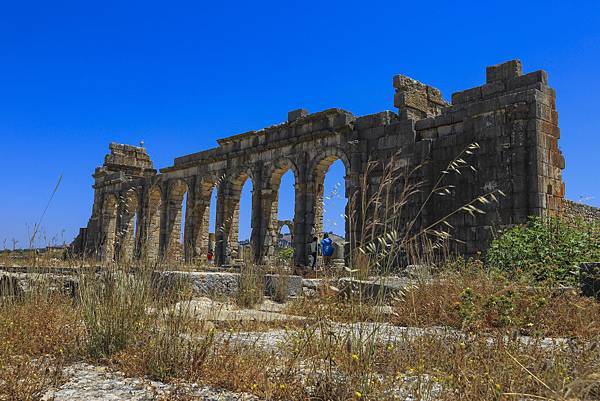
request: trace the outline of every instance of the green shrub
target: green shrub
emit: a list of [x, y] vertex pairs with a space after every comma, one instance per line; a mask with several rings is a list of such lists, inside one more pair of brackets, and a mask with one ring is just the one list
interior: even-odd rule
[[279, 263], [288, 264], [293, 260], [294, 254], [294, 249], [292, 248], [283, 248], [278, 251], [277, 255], [277, 259]]
[[557, 218], [545, 219], [531, 217], [528, 224], [517, 226], [506, 231], [498, 238], [493, 241], [487, 255], [487, 261], [489, 265], [512, 279], [532, 279], [536, 282], [547, 282], [570, 285], [577, 282], [579, 266], [582, 262], [596, 261], [600, 260], [600, 226], [578, 221], [569, 221]]

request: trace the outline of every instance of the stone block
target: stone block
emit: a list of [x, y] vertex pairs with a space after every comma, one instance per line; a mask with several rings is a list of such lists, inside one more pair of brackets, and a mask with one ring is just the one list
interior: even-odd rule
[[501, 81], [496, 81], [489, 83], [481, 87], [482, 97], [485, 99], [496, 95], [499, 93], [503, 92], [505, 90], [505, 86], [503, 82]]
[[364, 299], [384, 299], [392, 297], [402, 293], [402, 292], [409, 284], [407, 280], [398, 279], [394, 279], [390, 277], [383, 277], [370, 280], [358, 280], [350, 278], [340, 278], [338, 281], [338, 287], [342, 296], [349, 298], [354, 296], [363, 298]]
[[307, 117], [309, 114], [308, 110], [304, 109], [294, 109], [296, 110], [289, 111], [288, 114], [288, 122], [292, 122], [297, 120], [303, 118]]
[[505, 81], [522, 75], [522, 66], [520, 60], [511, 60], [506, 62], [492, 66], [488, 66], [486, 69], [486, 82], [491, 83], [497, 81]]
[[[547, 74], [544, 70], [538, 70], [540, 71], [535, 71], [522, 76], [514, 77], [510, 79], [506, 80], [506, 90], [512, 90], [527, 87], [540, 83], [543, 85], [547, 85], [548, 81]], [[547, 100], [548, 104], [551, 100]]]
[[277, 288], [281, 286], [286, 290], [288, 296], [299, 296], [303, 294], [303, 281], [302, 277], [295, 275], [288, 275], [270, 274], [266, 274], [265, 277], [265, 295], [274, 296], [279, 289]]
[[449, 125], [445, 125], [447, 126], [441, 126], [437, 128], [438, 133], [440, 137], [447, 136], [453, 133], [453, 126]]

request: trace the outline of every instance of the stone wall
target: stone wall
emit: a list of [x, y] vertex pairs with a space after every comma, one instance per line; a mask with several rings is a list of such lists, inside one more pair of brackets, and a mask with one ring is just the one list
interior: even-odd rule
[[[546, 72], [538, 71], [523, 75], [520, 62], [513, 60], [487, 69], [485, 84], [453, 94], [451, 103], [446, 102], [437, 89], [401, 75], [394, 77], [394, 104], [398, 110], [357, 117], [342, 109], [331, 109], [311, 114], [304, 110], [291, 111], [284, 123], [218, 140], [219, 147], [176, 158], [173, 165], [156, 172], [144, 148], [113, 144], [103, 166], [96, 169], [94, 207], [87, 227], [74, 243], [78, 251], [107, 260], [140, 257], [153, 261], [169, 259], [193, 260], [206, 254], [208, 243], [208, 210], [212, 188], [217, 188], [217, 226], [215, 249], [217, 264], [230, 263], [236, 248], [241, 188], [248, 178], [253, 182], [251, 247], [257, 262], [268, 262], [273, 256], [277, 238], [277, 197], [281, 176], [290, 169], [295, 175], [295, 213], [293, 232], [296, 264], [306, 263], [311, 234], [322, 232], [322, 206], [324, 174], [334, 161], [340, 159], [346, 168], [345, 195], [354, 200], [367, 198], [381, 180], [382, 169], [368, 170], [369, 162], [394, 160], [408, 172], [418, 166], [413, 178], [423, 184], [421, 193], [411, 198], [404, 211], [407, 221], [417, 217], [417, 229], [427, 226], [481, 195], [501, 191], [507, 196], [486, 207], [486, 213], [475, 217], [457, 212], [448, 221], [454, 228], [453, 236], [460, 240], [454, 250], [465, 255], [486, 250], [493, 229], [526, 221], [527, 216], [558, 212], [564, 195], [561, 171], [564, 167], [564, 159], [558, 148], [559, 133], [554, 90], [548, 86]], [[452, 196], [427, 198], [441, 172], [461, 153], [476, 171], [450, 175], [447, 182], [453, 185]], [[359, 238], [359, 226], [346, 222], [347, 240]], [[177, 241], [183, 216], [185, 220], [183, 247]], [[462, 152], [475, 142], [478, 148], [471, 156]], [[351, 200], [347, 214], [358, 210], [360, 203]], [[186, 195], [187, 207], [182, 217], [182, 203]], [[137, 224], [132, 223], [132, 216], [137, 216]]]
[[584, 204], [564, 199], [563, 202], [563, 212], [567, 217], [574, 218], [580, 218], [587, 222], [600, 224], [600, 208], [591, 206]]

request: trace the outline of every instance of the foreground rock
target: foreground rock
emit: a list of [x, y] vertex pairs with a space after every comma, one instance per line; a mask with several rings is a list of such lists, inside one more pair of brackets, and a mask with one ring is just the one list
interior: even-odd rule
[[183, 313], [188, 313], [195, 318], [200, 320], [219, 321], [245, 321], [268, 322], [298, 320], [304, 320], [303, 316], [295, 316], [279, 313], [283, 310], [284, 305], [267, 300], [260, 305], [255, 309], [245, 309], [239, 308], [235, 305], [227, 302], [220, 302], [203, 297], [181, 302], [175, 305], [176, 310]]
[[193, 384], [182, 386], [177, 386], [139, 378], [128, 378], [119, 372], [113, 372], [104, 367], [99, 367], [83, 363], [78, 363], [63, 369], [67, 382], [57, 389], [52, 389], [45, 394], [42, 400], [47, 401], [97, 401], [120, 400], [142, 401], [159, 400], [170, 400], [177, 399], [177, 395], [186, 400], [225, 401], [258, 400], [253, 395], [242, 393], [236, 393]]
[[366, 299], [386, 299], [395, 297], [401, 295], [406, 288], [410, 285], [410, 281], [408, 279], [397, 277], [378, 277], [366, 280], [359, 280], [351, 278], [340, 278], [338, 281], [338, 285], [344, 297], [349, 298], [354, 295]]
[[51, 294], [60, 293], [75, 297], [77, 293], [79, 284], [78, 278], [72, 275], [68, 275], [49, 273], [34, 273], [12, 272], [0, 272], [0, 297], [21, 297], [27, 294], [38, 293]]
[[[230, 297], [236, 295], [239, 285], [240, 274], [235, 272], [216, 272], [212, 271], [198, 272], [170, 271], [157, 271], [152, 274], [153, 281], [157, 287], [163, 290], [177, 289], [181, 285], [186, 286], [190, 286], [194, 296], [225, 296]], [[276, 287], [279, 286], [287, 293], [287, 296], [298, 296], [302, 295], [302, 277], [291, 275], [277, 275], [267, 274], [264, 278], [264, 287], [266, 295], [274, 295], [277, 291]]]

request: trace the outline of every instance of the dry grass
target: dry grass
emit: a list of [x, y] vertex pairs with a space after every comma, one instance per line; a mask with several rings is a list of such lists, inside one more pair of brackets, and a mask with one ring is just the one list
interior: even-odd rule
[[376, 302], [368, 302], [366, 301], [358, 303], [350, 302], [345, 302], [336, 295], [313, 298], [301, 298], [291, 301], [286, 307], [284, 311], [289, 314], [308, 317], [313, 320], [325, 319], [337, 322], [354, 322], [358, 321], [373, 322], [380, 322], [385, 319], [381, 312], [381, 306]]
[[59, 297], [45, 298], [41, 296], [19, 300], [0, 300], [0, 400], [37, 400], [48, 388], [59, 383], [61, 379], [61, 367], [78, 354], [82, 331], [77, 309], [70, 299]]
[[[441, 400], [497, 400], [539, 397], [556, 400], [592, 400], [598, 397], [600, 349], [598, 345], [598, 303], [567, 292], [551, 297], [550, 289], [520, 290], [516, 284], [508, 289], [499, 281], [472, 271], [445, 273], [443, 280], [420, 284], [396, 305], [394, 323], [403, 325], [464, 327], [467, 331], [399, 337], [390, 342], [374, 340], [378, 324], [355, 333], [336, 332], [330, 321], [384, 321], [376, 303], [342, 301], [334, 297], [293, 302], [287, 310], [311, 317], [304, 323], [242, 324], [233, 323], [215, 325], [193, 319], [186, 307], [166, 308], [176, 300], [181, 301], [181, 295], [156, 294], [148, 281], [113, 278], [112, 285], [103, 280], [87, 282], [95, 291], [83, 290], [79, 304], [62, 297], [50, 299], [38, 296], [3, 303], [0, 308], [1, 361], [0, 378], [0, 400], [36, 399], [50, 386], [60, 382], [60, 367], [71, 360], [83, 358], [115, 367], [132, 376], [144, 376], [168, 382], [196, 382], [232, 390], [251, 392], [265, 399], [283, 400], [296, 399], [394, 399], [394, 394], [410, 395], [419, 401], [434, 395]], [[558, 347], [544, 348], [538, 339], [525, 344], [513, 334], [524, 328], [516, 324], [498, 324], [501, 315], [487, 312], [465, 323], [465, 316], [455, 302], [465, 302], [465, 287], [482, 296], [474, 309], [484, 311], [490, 297], [499, 297], [509, 290], [516, 294], [512, 322], [532, 320], [526, 334], [569, 336], [576, 340]], [[235, 341], [241, 331], [280, 328], [289, 330], [287, 340], [273, 350]], [[127, 338], [105, 334], [116, 331], [93, 330], [111, 320], [123, 322]], [[118, 347], [105, 346], [102, 353], [90, 344], [105, 344], [97, 338], [98, 333], [120, 340]], [[143, 314], [125, 313], [125, 309], [144, 310]], [[89, 315], [91, 304], [98, 313]], [[540, 304], [542, 295], [548, 301]]]
[[261, 267], [247, 264], [240, 269], [239, 286], [236, 298], [237, 305], [241, 307], [250, 308], [262, 302], [264, 295], [264, 274], [262, 271]]
[[395, 324], [405, 326], [447, 326], [479, 333], [499, 331], [506, 332], [515, 331], [523, 335], [576, 338], [589, 340], [600, 337], [600, 304], [593, 299], [580, 296], [576, 290], [528, 286], [524, 284], [511, 282], [485, 272], [447, 272], [441, 278], [431, 282], [423, 282], [406, 292], [402, 300], [396, 303], [392, 320]]

